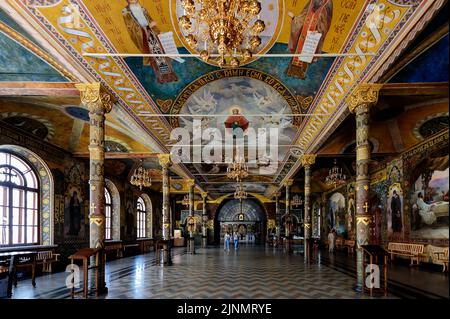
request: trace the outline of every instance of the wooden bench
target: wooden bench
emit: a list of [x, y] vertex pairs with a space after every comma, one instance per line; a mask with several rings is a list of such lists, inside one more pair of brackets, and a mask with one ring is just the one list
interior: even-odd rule
[[414, 260], [416, 263], [416, 265], [419, 265], [419, 258], [422, 253], [423, 255], [424, 249], [424, 245], [422, 244], [405, 243], [389, 242], [388, 247], [388, 252], [389, 252], [391, 256], [391, 260], [394, 260], [394, 256], [396, 255], [410, 257], [411, 259], [411, 264], [409, 265], [414, 265]]
[[122, 243], [120, 242], [105, 242], [105, 254], [107, 255], [110, 253], [115, 251], [116, 258], [120, 258], [123, 257], [123, 250], [124, 248]]
[[131, 244], [124, 244], [123, 247], [123, 252], [125, 256], [127, 252], [130, 252], [131, 255], [134, 252], [135, 255], [137, 253], [139, 246], [139, 244], [133, 244], [129, 243]]
[[443, 250], [434, 252], [434, 253], [437, 257], [436, 261], [443, 264], [443, 272], [448, 271], [449, 253], [449, 248], [447, 247]]
[[354, 252], [355, 244], [356, 244], [355, 240], [345, 240], [344, 245], [347, 249], [347, 251], [349, 254], [353, 254]]
[[146, 239], [139, 239], [137, 240], [139, 244], [140, 252], [142, 254], [147, 253], [154, 249], [155, 244], [153, 239], [149, 238], [144, 238]]
[[345, 243], [345, 239], [341, 237], [337, 237], [335, 241], [335, 248], [340, 250], [344, 248]]
[[37, 252], [36, 260], [36, 264], [41, 265], [42, 263], [42, 271], [44, 272], [51, 273], [52, 271], [52, 264], [55, 262], [59, 261], [59, 256], [61, 255], [53, 252], [55, 251], [50, 250], [48, 251], [41, 251]]

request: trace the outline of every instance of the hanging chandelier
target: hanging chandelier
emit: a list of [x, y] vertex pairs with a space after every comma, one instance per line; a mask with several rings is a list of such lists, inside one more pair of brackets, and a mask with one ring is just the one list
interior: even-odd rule
[[258, 17], [261, 10], [261, 2], [254, 0], [182, 0], [181, 3], [184, 13], [178, 20], [180, 26], [184, 33], [185, 39], [188, 45], [199, 53], [201, 59], [208, 63], [214, 54], [219, 57], [215, 61], [219, 67], [237, 67], [242, 64], [248, 62], [252, 57], [253, 53], [261, 44], [261, 39], [258, 35], [265, 30], [265, 23]]
[[150, 187], [152, 184], [149, 170], [143, 168], [142, 163], [141, 166], [135, 170], [132, 176], [131, 175], [130, 183], [135, 186], [139, 187], [140, 191], [144, 187]]
[[245, 160], [244, 156], [240, 156], [238, 151], [232, 163], [231, 162], [227, 168], [227, 177], [230, 179], [234, 179], [238, 182], [242, 181], [244, 178], [248, 177], [249, 173], [248, 172], [248, 167], [245, 161]]
[[236, 190], [234, 194], [234, 198], [239, 200], [242, 201], [242, 199], [246, 199], [247, 198], [247, 194], [244, 189], [244, 188], [241, 183], [236, 187]]
[[329, 171], [328, 175], [325, 180], [326, 185], [334, 185], [334, 189], [335, 188], [339, 185], [345, 183], [346, 179], [346, 175], [342, 173], [342, 168], [337, 167], [337, 161], [335, 158], [334, 163], [334, 165]]
[[291, 206], [295, 206], [295, 207], [299, 206], [303, 204], [303, 201], [299, 195], [295, 195], [294, 197], [293, 195], [293, 198], [291, 202]]

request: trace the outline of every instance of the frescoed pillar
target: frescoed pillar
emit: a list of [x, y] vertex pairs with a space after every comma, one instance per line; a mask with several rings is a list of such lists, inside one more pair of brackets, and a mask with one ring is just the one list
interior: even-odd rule
[[187, 220], [187, 224], [189, 235], [187, 242], [187, 252], [190, 254], [195, 254], [195, 228], [194, 207], [194, 199], [195, 181], [192, 179], [187, 180], [187, 182], [189, 189], [189, 215]]
[[305, 170], [304, 193], [305, 198], [304, 199], [304, 236], [307, 241], [311, 238], [311, 209], [310, 204], [311, 182], [310, 180], [311, 176], [311, 167], [315, 162], [316, 154], [306, 154], [301, 157], [301, 163]]
[[301, 163], [305, 170], [304, 191], [304, 251], [305, 261], [308, 262], [310, 261], [311, 245], [310, 241], [311, 235], [311, 207], [310, 203], [311, 183], [311, 166], [315, 163], [316, 155], [314, 154], [304, 154], [301, 158]]
[[285, 227], [285, 234], [287, 239], [290, 239], [292, 235], [291, 231], [293, 224], [293, 218], [290, 211], [290, 188], [293, 184], [293, 180], [291, 179], [287, 179], [284, 184], [286, 193], [285, 208], [286, 206], [285, 221], [284, 225]]
[[379, 84], [366, 83], [358, 86], [353, 92], [348, 100], [349, 111], [356, 114], [356, 208], [356, 230], [357, 252], [357, 290], [361, 290], [364, 277], [362, 266], [362, 251], [361, 246], [369, 244], [370, 240], [370, 227], [371, 215], [369, 211], [370, 206], [369, 199], [370, 176], [369, 171], [370, 154], [369, 135], [369, 113], [370, 107], [376, 103], [378, 99], [378, 93], [382, 86]]
[[203, 192], [201, 193], [202, 199], [202, 248], [206, 248], [207, 246], [207, 234], [208, 220], [208, 216], [206, 208], [207, 198], [208, 194], [207, 192]]
[[[98, 274], [96, 277], [96, 286], [98, 294], [106, 293], [104, 253], [105, 229], [105, 205], [104, 190], [105, 186], [104, 169], [104, 158], [105, 114], [110, 112], [113, 106], [113, 102], [110, 95], [104, 91], [99, 83], [84, 83], [75, 85], [80, 92], [81, 102], [88, 108], [89, 112], [90, 126], [89, 137], [90, 141], [89, 148], [90, 170], [89, 180], [90, 208], [89, 216], [90, 226], [90, 248], [100, 249], [97, 268]], [[90, 263], [95, 264], [95, 258], [93, 258]]]
[[276, 232], [276, 236], [278, 240], [280, 238], [281, 226], [281, 216], [280, 212], [279, 201], [281, 194], [282, 193], [277, 192], [275, 195], [275, 208]]
[[169, 168], [171, 165], [170, 154], [158, 154], [159, 162], [162, 168], [162, 189], [163, 193], [162, 214], [163, 223], [162, 234], [163, 240], [168, 241], [167, 248], [163, 250], [163, 263], [169, 265], [171, 264], [171, 252], [170, 239], [171, 241], [170, 231], [171, 225], [170, 220], [170, 202], [169, 204], [170, 190]]

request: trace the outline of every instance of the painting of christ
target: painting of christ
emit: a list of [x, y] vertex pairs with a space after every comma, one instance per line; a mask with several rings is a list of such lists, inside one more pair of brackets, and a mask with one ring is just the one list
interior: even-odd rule
[[237, 128], [240, 128], [245, 132], [249, 126], [249, 122], [244, 116], [239, 114], [239, 109], [237, 108], [233, 108], [232, 111], [232, 115], [229, 116], [224, 123], [226, 128], [230, 128], [233, 130]]

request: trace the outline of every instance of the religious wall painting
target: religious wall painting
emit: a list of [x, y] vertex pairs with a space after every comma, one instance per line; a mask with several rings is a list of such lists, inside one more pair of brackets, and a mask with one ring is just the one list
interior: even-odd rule
[[[122, 15], [128, 32], [131, 39], [140, 52], [144, 54], [163, 54], [170, 53], [165, 51], [160, 39], [160, 31], [154, 18], [150, 16], [148, 10], [140, 4], [138, 0], [126, 0], [127, 5], [122, 9]], [[165, 57], [143, 57], [143, 65], [151, 67], [155, 79], [161, 84], [178, 81], [178, 76], [174, 71], [172, 65], [172, 59]]]
[[88, 192], [85, 186], [86, 183], [84, 179], [84, 166], [81, 162], [73, 161], [66, 162], [65, 176], [66, 184], [64, 197], [64, 236], [76, 237], [81, 238], [85, 236], [86, 220], [89, 211], [86, 208], [89, 202], [86, 197]]
[[398, 240], [404, 238], [404, 227], [403, 200], [403, 191], [400, 183], [394, 183], [389, 186], [388, 190], [387, 203], [387, 222], [388, 238], [391, 240]]
[[344, 237], [348, 236], [346, 216], [346, 207], [345, 198], [343, 194], [338, 192], [334, 192], [330, 197], [328, 201], [328, 210], [327, 215], [328, 231], [327, 233], [333, 229], [335, 229], [338, 236]]
[[347, 223], [346, 227], [348, 231], [348, 237], [354, 239], [356, 236], [355, 229], [356, 231], [356, 221], [355, 216], [356, 212], [356, 208], [355, 201], [356, 203], [355, 190], [355, 184], [350, 182], [347, 186], [347, 206], [346, 223]]
[[72, 236], [82, 237], [84, 234], [84, 199], [82, 196], [82, 191], [80, 186], [75, 184], [70, 183], [67, 188], [65, 200], [65, 216], [64, 220], [65, 224], [65, 235]]
[[[248, 69], [237, 69], [235, 70], [223, 70], [211, 73], [207, 77], [200, 79], [187, 88], [186, 94], [179, 96], [173, 105], [171, 112], [196, 115], [201, 114], [206, 115], [201, 122], [196, 124], [191, 116], [173, 117], [173, 125], [187, 128], [191, 133], [195, 130], [204, 130], [208, 128], [218, 128], [222, 136], [215, 138], [218, 143], [223, 143], [225, 138], [225, 128], [242, 129], [245, 141], [247, 145], [247, 128], [253, 128], [257, 134], [259, 129], [265, 130], [268, 136], [270, 128], [278, 128], [278, 143], [266, 141], [271, 144], [289, 145], [296, 135], [297, 127], [300, 123], [300, 117], [289, 116], [293, 113], [299, 113], [299, 108], [296, 98], [281, 82], [267, 74]], [[271, 163], [269, 156], [258, 158], [258, 166], [250, 164], [249, 169], [267, 175], [274, 174], [278, 168], [276, 163]], [[193, 165], [203, 173], [214, 174], [226, 170], [226, 166], [202, 163]], [[281, 161], [288, 153], [288, 147], [281, 145], [278, 149], [278, 157]], [[204, 144], [208, 143], [209, 139]]]
[[35, 115], [24, 113], [11, 112], [13, 113], [4, 113], [0, 114], [0, 120], [9, 124], [22, 131], [24, 131], [42, 140], [49, 141], [53, 138], [54, 134], [54, 129], [53, 124], [46, 119], [42, 117]]
[[125, 212], [125, 219], [124, 223], [125, 227], [124, 233], [126, 238], [129, 239], [133, 239], [135, 236], [136, 214], [136, 200], [135, 200], [132, 188], [127, 184], [126, 183], [125, 190], [125, 197], [124, 195], [125, 201], [124, 200], [125, 206], [124, 205]]
[[[298, 54], [304, 52], [313, 53], [322, 53], [324, 41], [330, 28], [333, 15], [333, 0], [309, 0], [303, 9], [298, 15], [294, 15], [291, 11], [287, 13], [291, 19], [290, 24], [291, 29], [288, 45], [289, 53]], [[297, 77], [301, 79], [305, 79], [309, 65], [317, 60], [317, 58], [306, 58], [294, 57], [290, 62], [286, 71], [288, 76]], [[311, 46], [312, 42], [314, 49], [310, 48], [307, 52], [307, 46]], [[306, 38], [315, 40], [307, 43]]]
[[371, 193], [370, 198], [370, 211], [372, 218], [370, 225], [370, 232], [371, 244], [380, 245], [382, 241], [382, 233], [383, 215], [383, 211], [382, 207], [383, 207], [381, 200], [376, 193]]
[[413, 171], [411, 176], [413, 180], [411, 187], [411, 237], [427, 239], [448, 239], [449, 211], [449, 156], [442, 151], [437, 154], [432, 154], [431, 156], [420, 161]]

